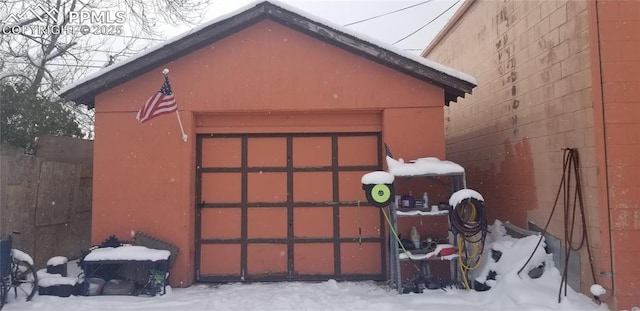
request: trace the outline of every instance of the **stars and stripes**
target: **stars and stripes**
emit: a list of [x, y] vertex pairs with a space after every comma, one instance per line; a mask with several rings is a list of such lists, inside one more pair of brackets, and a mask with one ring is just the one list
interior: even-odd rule
[[142, 123], [147, 121], [159, 115], [170, 113], [177, 110], [177, 104], [174, 97], [169, 81], [168, 77], [169, 76], [165, 75], [165, 80], [162, 86], [158, 92], [150, 97], [144, 105], [138, 112], [136, 119]]

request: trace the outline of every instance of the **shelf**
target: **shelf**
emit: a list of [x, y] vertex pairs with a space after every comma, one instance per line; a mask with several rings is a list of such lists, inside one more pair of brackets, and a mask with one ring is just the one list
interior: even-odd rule
[[[438, 261], [445, 261], [457, 259], [458, 257], [457, 251], [453, 245], [449, 244], [437, 244], [430, 252], [426, 249], [422, 249], [402, 251], [398, 250], [398, 258], [401, 260], [415, 260]], [[447, 255], [440, 256], [443, 251]]]
[[448, 215], [448, 210], [442, 210], [437, 212], [433, 212], [429, 210], [423, 209], [425, 210], [419, 209], [404, 209], [402, 210], [396, 210], [396, 215], [399, 217], [423, 216], [437, 216]]
[[[445, 256], [437, 256], [438, 252], [426, 252], [426, 250], [414, 250], [415, 254], [410, 251], [406, 253], [401, 250], [397, 239], [391, 237], [389, 247], [389, 271], [390, 285], [398, 290], [401, 295], [405, 290], [400, 262], [405, 262], [410, 260], [419, 262], [416, 264], [425, 278], [431, 275], [430, 264], [436, 261], [449, 262], [450, 277], [452, 281], [458, 280], [460, 276], [458, 268], [457, 260], [459, 256], [456, 250], [454, 253], [448, 252], [441, 254], [450, 254]], [[457, 172], [443, 171], [439, 173], [427, 172], [422, 172], [425, 174], [409, 174], [403, 171], [397, 171], [393, 172], [397, 181], [402, 178], [446, 176], [449, 178], [439, 179], [428, 178], [425, 180], [436, 182], [443, 185], [448, 188], [448, 193], [450, 194], [467, 187], [463, 169]], [[440, 217], [449, 215], [449, 208], [432, 212], [430, 208], [421, 206], [414, 208], [399, 208], [394, 201], [393, 203], [389, 205], [390, 219], [389, 221], [393, 231], [398, 233], [398, 219], [412, 217]], [[453, 246], [457, 245], [457, 240], [456, 236], [452, 236], [450, 230], [451, 225], [447, 216], [447, 222], [449, 226], [447, 244]], [[419, 165], [433, 164], [428, 160], [425, 162], [419, 163]], [[399, 163], [406, 166], [411, 164]], [[414, 284], [406, 283], [410, 286], [414, 286]]]
[[435, 256], [428, 258], [426, 258], [430, 255], [429, 253], [425, 254], [412, 254], [409, 250], [407, 253], [401, 252], [398, 256], [400, 260], [419, 260], [440, 261], [445, 261], [454, 260], [458, 258], [458, 254], [453, 254], [445, 256], [439, 257], [440, 256]]

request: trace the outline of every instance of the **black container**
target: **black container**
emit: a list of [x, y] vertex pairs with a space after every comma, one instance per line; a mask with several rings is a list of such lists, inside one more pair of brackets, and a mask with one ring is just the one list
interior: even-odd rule
[[45, 287], [39, 286], [38, 290], [38, 294], [41, 295], [45, 295], [63, 297], [67, 297], [72, 296], [70, 295], [74, 293], [75, 286], [66, 284], [64, 285], [57, 285]]
[[55, 265], [47, 265], [47, 273], [52, 274], [59, 274], [64, 277], [67, 277], [67, 265], [65, 262], [64, 264], [53, 266]]

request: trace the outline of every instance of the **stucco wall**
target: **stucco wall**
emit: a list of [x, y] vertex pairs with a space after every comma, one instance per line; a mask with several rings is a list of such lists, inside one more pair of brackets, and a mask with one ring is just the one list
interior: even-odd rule
[[[469, 186], [480, 191], [486, 198], [490, 219], [507, 220], [526, 228], [529, 221], [543, 228], [553, 206], [562, 175], [563, 148], [576, 148], [580, 154], [582, 184], [589, 236], [593, 252], [597, 281], [611, 289], [608, 235], [608, 219], [601, 217], [599, 206], [599, 189], [591, 82], [591, 69], [587, 2], [583, 1], [474, 1], [460, 19], [425, 56], [430, 59], [471, 74], [479, 81], [474, 93], [445, 109], [446, 149], [448, 157], [466, 167]], [[587, 292], [593, 281], [585, 248], [580, 257], [582, 291]], [[564, 235], [562, 210], [553, 217], [549, 229], [551, 234], [560, 238]]]
[[[321, 129], [329, 131], [358, 130], [359, 126], [351, 127], [347, 118], [331, 119], [337, 114], [377, 113], [382, 116], [376, 127], [382, 130], [384, 139], [393, 147], [395, 153], [408, 159], [429, 155], [440, 157], [444, 156], [443, 121], [443, 90], [273, 22], [266, 20], [217, 42], [191, 53], [98, 95], [96, 99], [95, 162], [92, 240], [95, 244], [113, 233], [126, 240], [131, 230], [139, 230], [178, 246], [180, 251], [171, 273], [172, 286], [189, 286], [194, 279], [195, 133], [217, 128], [226, 133], [247, 132], [247, 128], [260, 132], [283, 131], [307, 132]], [[162, 83], [161, 69], [169, 67], [171, 83], [189, 140], [186, 144], [180, 138], [180, 131], [174, 114], [162, 116], [143, 124], [135, 120], [136, 111]], [[278, 125], [266, 120], [273, 118], [296, 119], [297, 114], [311, 115], [313, 122], [303, 123], [294, 121]], [[229, 123], [227, 116], [239, 122]]]

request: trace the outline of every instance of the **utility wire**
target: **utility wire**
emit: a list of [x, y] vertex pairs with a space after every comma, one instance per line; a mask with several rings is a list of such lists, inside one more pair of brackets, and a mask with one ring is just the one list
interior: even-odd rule
[[[70, 67], [87, 68], [102, 68], [105, 66], [91, 65], [70, 64], [53, 63], [49, 63], [46, 65], [57, 66], [66, 66]], [[23, 61], [7, 61], [4, 63], [13, 64], [30, 64], [29, 62]], [[88, 61], [95, 62], [99, 62], [101, 61], [95, 60], [90, 60]], [[108, 62], [105, 59], [104, 63]]]
[[349, 26], [368, 21], [385, 16], [392, 14], [418, 6], [424, 4], [434, 1], [432, 0], [428, 0], [416, 4], [389, 12], [385, 13], [375, 16], [356, 21], [344, 25], [342, 25], [346, 27]]
[[393, 43], [392, 45], [394, 45], [410, 37], [418, 32], [439, 18], [451, 9], [458, 4], [461, 0], [459, 0], [445, 10], [444, 11], [421, 27], [402, 38]]

